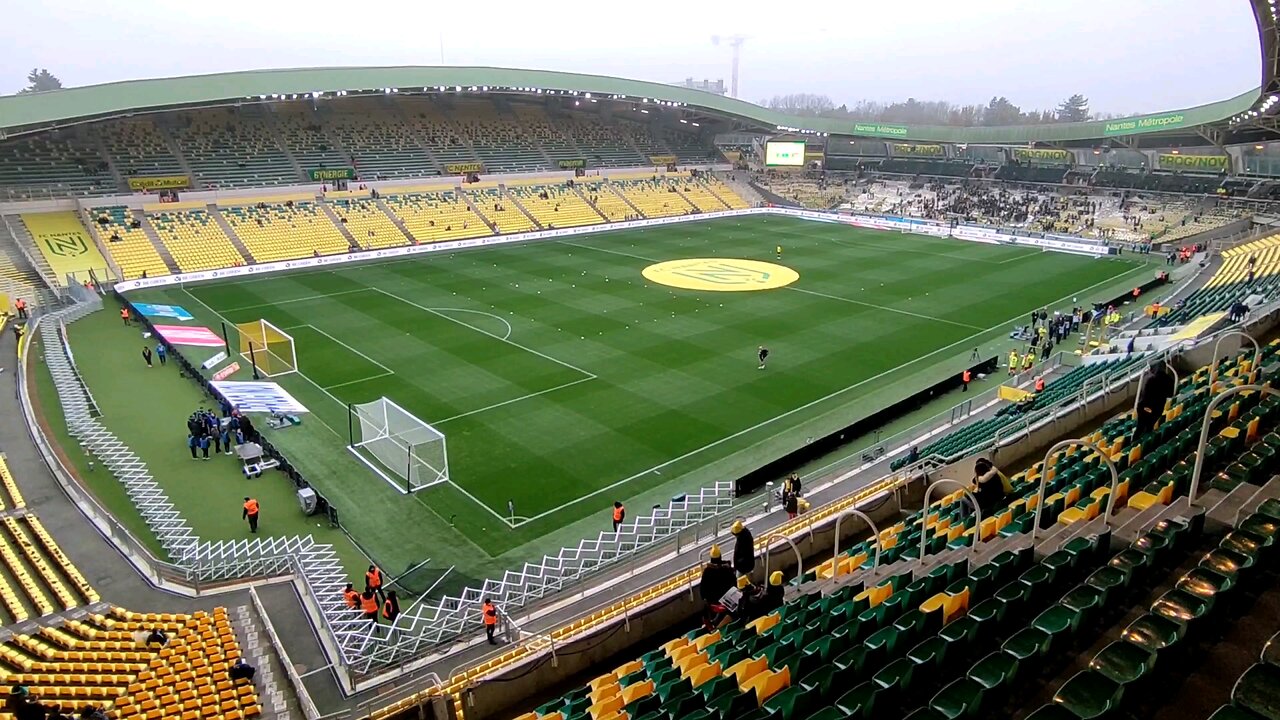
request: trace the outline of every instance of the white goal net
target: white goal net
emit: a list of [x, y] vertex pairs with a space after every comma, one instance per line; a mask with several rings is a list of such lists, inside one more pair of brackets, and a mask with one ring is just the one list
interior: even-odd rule
[[388, 399], [384, 397], [367, 403], [349, 405], [349, 450], [378, 474], [402, 492], [412, 492], [448, 481], [449, 477], [446, 441], [445, 435]]

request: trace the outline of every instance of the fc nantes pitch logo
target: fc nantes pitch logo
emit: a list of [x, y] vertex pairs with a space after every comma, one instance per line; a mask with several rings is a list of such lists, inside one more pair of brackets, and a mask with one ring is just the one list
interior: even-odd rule
[[751, 260], [727, 258], [692, 258], [662, 262], [649, 266], [641, 272], [646, 279], [668, 286], [693, 290], [734, 292], [767, 290], [785, 287], [799, 279], [799, 274], [790, 268], [772, 263]]

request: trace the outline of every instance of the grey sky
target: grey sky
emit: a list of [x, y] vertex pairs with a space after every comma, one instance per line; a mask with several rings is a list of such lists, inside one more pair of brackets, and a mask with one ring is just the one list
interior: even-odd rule
[[746, 34], [741, 73], [741, 97], [752, 101], [789, 91], [829, 94], [837, 104], [866, 99], [889, 101], [909, 98], [976, 103], [1001, 93], [1025, 108], [1049, 108], [1074, 91], [1088, 95], [1096, 112], [1141, 112], [1182, 107], [1226, 98], [1259, 85], [1260, 64], [1257, 32], [1247, 0], [839, 0], [812, 0], [802, 4], [652, 0], [630, 3], [591, 2], [431, 1], [335, 2], [328, 0], [224, 0], [213, 2], [140, 0], [60, 0], [6, 3], [0, 28], [0, 94], [18, 91], [32, 66], [47, 67], [71, 86], [118, 80], [276, 67], [439, 64], [441, 34], [447, 65], [483, 64], [596, 73], [667, 82], [688, 77], [729, 79], [730, 50], [711, 44], [710, 35]]

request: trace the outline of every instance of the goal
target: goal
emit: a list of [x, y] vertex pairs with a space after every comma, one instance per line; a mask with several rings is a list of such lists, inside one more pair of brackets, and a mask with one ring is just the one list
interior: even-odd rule
[[254, 366], [260, 374], [271, 377], [297, 372], [297, 362], [294, 338], [264, 319], [236, 325], [240, 341], [240, 355]]
[[361, 404], [349, 404], [349, 450], [376, 473], [402, 492], [408, 493], [449, 481], [446, 439], [445, 435], [385, 397]]

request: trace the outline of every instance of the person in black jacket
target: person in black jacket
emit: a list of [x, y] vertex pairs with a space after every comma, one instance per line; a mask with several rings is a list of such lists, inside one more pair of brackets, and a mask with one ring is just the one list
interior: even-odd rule
[[1154, 431], [1168, 401], [1175, 393], [1174, 381], [1163, 362], [1152, 366], [1143, 387], [1138, 403], [1138, 409], [1135, 427], [1135, 441], [1143, 434]]
[[733, 555], [733, 568], [740, 575], [749, 575], [754, 569], [755, 563], [754, 539], [750, 530], [745, 527], [741, 520], [735, 520], [731, 528], [731, 532], [735, 537], [735, 545]]
[[705, 628], [711, 629], [718, 625], [719, 621], [726, 611], [720, 601], [735, 584], [735, 574], [733, 568], [723, 560], [720, 545], [712, 545], [709, 554], [709, 560], [702, 572], [699, 587], [699, 594], [705, 605], [703, 620]]

